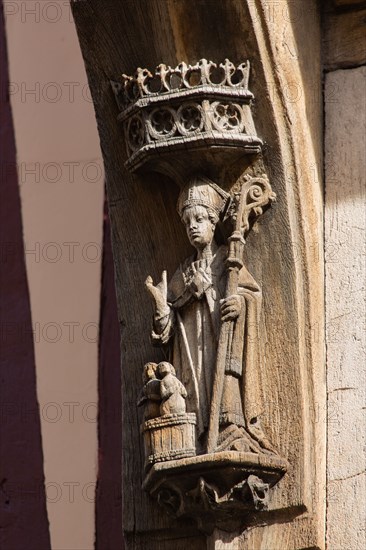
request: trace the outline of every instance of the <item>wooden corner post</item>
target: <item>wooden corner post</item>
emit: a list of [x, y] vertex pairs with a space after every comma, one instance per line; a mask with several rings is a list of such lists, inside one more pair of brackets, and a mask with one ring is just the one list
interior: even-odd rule
[[106, 170], [108, 199], [111, 219], [121, 337], [123, 428], [123, 530], [128, 549], [209, 548], [283, 550], [324, 547], [325, 445], [325, 380], [324, 373], [321, 151], [321, 97], [319, 19], [315, 1], [308, 3], [252, 1], [198, 2], [168, 0], [109, 2], [72, 2], [72, 6], [93, 97]]

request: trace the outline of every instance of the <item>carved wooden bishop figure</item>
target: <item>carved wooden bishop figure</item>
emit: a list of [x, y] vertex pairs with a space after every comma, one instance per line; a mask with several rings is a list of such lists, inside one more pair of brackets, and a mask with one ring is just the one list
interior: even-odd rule
[[[153, 342], [162, 345], [171, 344], [171, 361], [188, 392], [187, 403], [188, 411], [197, 414], [197, 454], [207, 452], [211, 413], [218, 425], [218, 436], [214, 451], [231, 450], [260, 453], [274, 451], [259, 425], [261, 410], [261, 395], [259, 381], [261, 366], [258, 335], [261, 295], [259, 287], [244, 265], [239, 270], [237, 287], [227, 296], [228, 269], [227, 265], [228, 249], [226, 245], [219, 246], [215, 238], [215, 229], [229, 198], [228, 194], [207, 178], [199, 177], [191, 180], [181, 192], [178, 203], [178, 212], [185, 227], [189, 241], [195, 249], [195, 253], [180, 265], [167, 286], [165, 271], [160, 283], [154, 286], [150, 277], [146, 280], [146, 286], [154, 300], [154, 329], [152, 335]], [[218, 361], [218, 347], [221, 330], [226, 332], [230, 331], [226, 349], [220, 351], [221, 356]], [[213, 396], [214, 383], [220, 375], [219, 369], [225, 370], [221, 394]], [[215, 416], [215, 408], [219, 414]]]
[[[252, 222], [275, 197], [266, 175], [255, 176], [258, 170], [252, 170], [238, 180], [236, 191], [229, 193], [216, 182], [201, 174], [202, 168], [212, 165], [211, 148], [222, 155], [221, 162], [247, 157], [254, 160], [260, 154], [262, 142], [256, 135], [250, 105], [253, 96], [248, 89], [249, 63], [242, 63], [237, 68], [228, 60], [219, 65], [202, 60], [192, 67], [181, 62], [175, 70], [160, 64], [153, 76], [148, 70], [138, 69], [135, 77], [123, 76], [122, 83], [112, 83], [121, 112], [119, 119], [124, 126], [128, 156], [126, 166], [133, 171], [145, 167], [171, 175], [182, 183], [177, 208], [194, 253], [183, 261], [168, 282], [166, 270], [156, 285], [150, 276], [144, 282], [154, 305], [153, 327], [151, 337], [153, 344], [167, 348], [170, 363], [148, 363], [144, 369], [144, 390], [139, 404], [146, 406], [143, 426], [146, 457], [144, 488], [177, 517], [193, 517], [200, 529], [210, 533], [216, 525], [229, 531], [245, 525], [253, 514], [268, 507], [269, 489], [286, 473], [287, 463], [276, 452], [260, 426], [264, 398], [260, 381], [262, 367], [260, 337], [261, 290], [245, 266], [243, 259], [245, 239]], [[190, 176], [179, 172], [184, 165], [191, 168]], [[218, 67], [219, 78], [212, 76]]]

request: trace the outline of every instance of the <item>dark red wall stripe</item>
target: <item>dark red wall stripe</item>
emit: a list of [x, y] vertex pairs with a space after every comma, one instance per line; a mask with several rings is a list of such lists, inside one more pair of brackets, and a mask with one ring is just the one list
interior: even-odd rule
[[122, 427], [121, 416], [121, 383], [120, 360], [120, 340], [115, 289], [114, 270], [111, 245], [110, 228], [107, 206], [105, 205], [103, 247], [101, 301], [100, 324], [100, 338], [98, 380], [99, 414], [98, 422], [99, 456], [99, 466], [96, 499], [96, 550], [123, 550], [121, 490], [121, 455], [122, 451], [121, 434]]
[[39, 410], [36, 393], [36, 382], [31, 313], [24, 255], [20, 198], [16, 167], [16, 150], [12, 115], [7, 90], [9, 80], [3, 4], [0, 0], [0, 95], [0, 240], [0, 447], [0, 548], [6, 550], [49, 550], [50, 544], [44, 483], [43, 460]]

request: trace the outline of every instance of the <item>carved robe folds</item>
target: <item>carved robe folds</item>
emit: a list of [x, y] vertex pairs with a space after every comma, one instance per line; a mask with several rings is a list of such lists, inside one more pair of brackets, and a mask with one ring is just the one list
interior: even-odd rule
[[[195, 412], [197, 417], [198, 452], [204, 452], [205, 437], [209, 423], [213, 382], [220, 326], [220, 300], [225, 297], [225, 292], [227, 272], [225, 266], [227, 251], [226, 246], [220, 246], [211, 261], [205, 260], [195, 261], [194, 256], [190, 257], [178, 268], [169, 284], [168, 291], [168, 301], [170, 308], [170, 313], [166, 318], [159, 321], [160, 327], [155, 326], [152, 336], [153, 342], [158, 345], [170, 344], [170, 360], [176, 369], [178, 378], [182, 381], [188, 392], [187, 403], [187, 412]], [[266, 448], [271, 449], [258, 425], [258, 418], [261, 414], [260, 373], [259, 322], [261, 303], [261, 290], [244, 266], [240, 271], [238, 293], [242, 299], [241, 313], [235, 323], [227, 356], [224, 387], [221, 403], [216, 404], [220, 407], [220, 430], [219, 449], [231, 449], [257, 452]]]

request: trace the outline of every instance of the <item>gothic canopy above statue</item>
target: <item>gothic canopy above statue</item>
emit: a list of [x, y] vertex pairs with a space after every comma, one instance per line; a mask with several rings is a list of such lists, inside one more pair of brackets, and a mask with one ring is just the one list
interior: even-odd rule
[[187, 166], [191, 170], [202, 169], [216, 161], [217, 153], [220, 153], [220, 163], [232, 163], [239, 158], [260, 153], [263, 141], [257, 136], [251, 111], [252, 94], [248, 88], [250, 68], [249, 60], [236, 66], [227, 59], [219, 64], [202, 59], [194, 65], [188, 65], [182, 61], [175, 69], [160, 63], [153, 74], [147, 69], [138, 68], [134, 76], [122, 75], [121, 80], [112, 84], [120, 112], [118, 119], [123, 127], [127, 152], [126, 168], [135, 171], [142, 167], [168, 173], [172, 171], [172, 157], [176, 152], [175, 167], [178, 172], [187, 172]]

